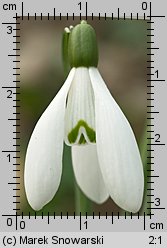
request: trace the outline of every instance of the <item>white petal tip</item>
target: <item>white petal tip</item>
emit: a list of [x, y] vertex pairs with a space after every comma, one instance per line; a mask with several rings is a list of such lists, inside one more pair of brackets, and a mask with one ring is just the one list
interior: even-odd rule
[[44, 188], [41, 192], [38, 188], [38, 190], [32, 189], [29, 185], [25, 185], [26, 187], [26, 191], [27, 199], [29, 204], [33, 210], [38, 211], [40, 210], [53, 199], [54, 196], [56, 191], [57, 191], [55, 187], [55, 191], [53, 191], [53, 189], [44, 190]]
[[134, 203], [128, 203], [124, 206], [123, 204], [122, 208], [126, 210], [124, 211], [126, 211], [130, 212], [135, 213], [139, 212], [140, 209], [142, 204], [140, 203], [141, 204], [137, 203], [136, 204]]
[[104, 197], [106, 198], [101, 198], [93, 200], [96, 204], [102, 204], [106, 202], [109, 198], [110, 197]]
[[124, 192], [124, 194], [122, 197], [121, 194], [118, 198], [118, 196], [114, 197], [113, 198], [116, 204], [122, 209], [129, 212], [136, 213], [139, 211], [142, 205], [143, 197], [143, 191], [144, 187], [142, 185], [140, 189], [138, 192], [134, 190], [135, 191], [131, 190], [132, 191], [128, 193], [129, 192]]
[[41, 209], [45, 206], [43, 205], [39, 205], [38, 203], [36, 204], [33, 203], [33, 204], [29, 202], [29, 204], [33, 210], [38, 211], [43, 210]]

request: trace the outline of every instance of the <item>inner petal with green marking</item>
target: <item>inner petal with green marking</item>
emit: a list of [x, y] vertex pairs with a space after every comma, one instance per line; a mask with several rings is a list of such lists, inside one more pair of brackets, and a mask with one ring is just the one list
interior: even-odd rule
[[90, 79], [88, 68], [80, 67], [75, 69], [76, 71], [68, 95], [66, 107], [65, 122], [65, 141], [67, 145], [83, 145], [87, 143], [96, 143], [95, 120], [94, 95]]
[[77, 124], [71, 131], [68, 135], [68, 139], [71, 144], [76, 143], [77, 140], [78, 139], [80, 140], [77, 143], [82, 144], [89, 143], [87, 142], [95, 143], [96, 141], [96, 134], [94, 130], [90, 127], [88, 125], [84, 120], [80, 120]]

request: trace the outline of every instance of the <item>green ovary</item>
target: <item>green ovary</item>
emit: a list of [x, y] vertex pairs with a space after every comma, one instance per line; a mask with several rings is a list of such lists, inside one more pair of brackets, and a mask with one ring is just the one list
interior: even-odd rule
[[[96, 134], [94, 130], [88, 126], [88, 125], [84, 120], [80, 120], [77, 124], [71, 131], [68, 135], [68, 140], [70, 144], [71, 142], [71, 144], [76, 142], [78, 135], [80, 127], [84, 127], [85, 129], [90, 142], [93, 143], [97, 142], [96, 141]], [[83, 144], [87, 143], [83, 134], [82, 133], [79, 140], [79, 144]]]

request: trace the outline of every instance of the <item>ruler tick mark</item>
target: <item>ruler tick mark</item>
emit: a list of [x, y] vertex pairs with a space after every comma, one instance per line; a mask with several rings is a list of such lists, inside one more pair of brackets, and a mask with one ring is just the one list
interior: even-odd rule
[[112, 225], [114, 223], [113, 220], [114, 219], [113, 216], [113, 211], [112, 214]]
[[119, 19], [119, 7], [118, 9], [118, 21]]
[[55, 7], [54, 9], [54, 21], [55, 19]]

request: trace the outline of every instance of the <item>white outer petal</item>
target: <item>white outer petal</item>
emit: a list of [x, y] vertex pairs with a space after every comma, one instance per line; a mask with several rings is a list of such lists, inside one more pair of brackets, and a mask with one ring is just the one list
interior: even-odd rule
[[73, 68], [70, 73], [66, 81], [58, 93], [41, 116], [36, 125], [30, 139], [27, 150], [25, 162], [25, 169], [24, 174], [25, 188], [28, 201], [31, 206], [34, 210], [39, 210], [53, 198], [59, 186], [61, 177], [62, 169], [62, 157], [63, 149], [64, 129], [64, 125], [65, 107], [67, 94], [75, 72], [75, 69]]
[[74, 173], [76, 178], [77, 183], [86, 196], [92, 200], [97, 203], [103, 203], [109, 196], [106, 189], [99, 166], [97, 155], [96, 145], [91, 144], [91, 145], [72, 146], [72, 157]]
[[144, 181], [143, 168], [137, 144], [132, 130], [126, 118], [117, 104], [111, 95], [99, 73], [96, 68], [90, 68], [89, 71], [94, 92], [95, 98], [95, 108], [96, 130], [97, 153], [102, 173], [105, 180], [106, 186], [113, 200], [122, 208], [128, 211], [132, 212], [136, 212], [140, 209], [142, 202], [144, 186]]

